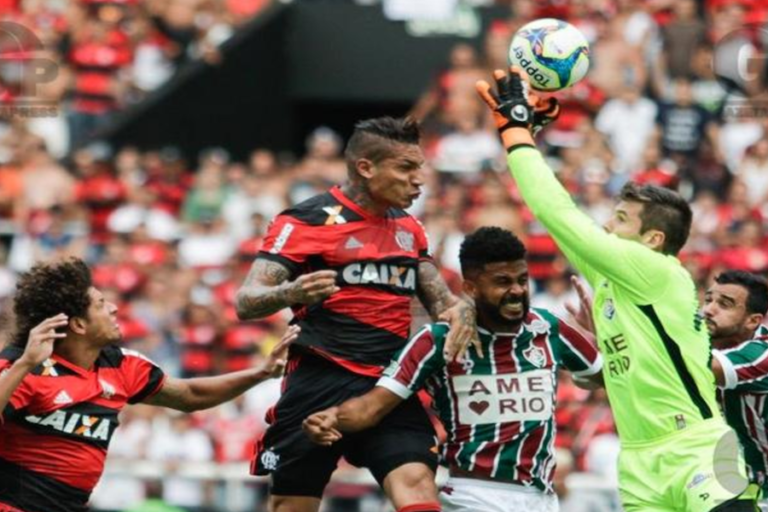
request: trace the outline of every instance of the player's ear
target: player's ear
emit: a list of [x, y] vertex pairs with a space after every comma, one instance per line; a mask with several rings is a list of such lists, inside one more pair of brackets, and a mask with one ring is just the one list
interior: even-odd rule
[[642, 237], [646, 245], [656, 251], [662, 252], [666, 239], [665, 233], [659, 230], [651, 229], [643, 233]]
[[74, 333], [80, 335], [84, 335], [87, 329], [86, 326], [86, 322], [84, 318], [78, 317], [71, 317], [68, 325], [70, 330]]
[[757, 313], [749, 314], [744, 324], [745, 329], [753, 333], [762, 323], [764, 319], [764, 315]]
[[477, 286], [471, 278], [465, 278], [462, 284], [462, 289], [465, 294], [474, 300], [477, 298]]
[[365, 179], [369, 179], [373, 177], [374, 173], [374, 163], [370, 160], [365, 158], [361, 158], [355, 162], [355, 166], [358, 174]]

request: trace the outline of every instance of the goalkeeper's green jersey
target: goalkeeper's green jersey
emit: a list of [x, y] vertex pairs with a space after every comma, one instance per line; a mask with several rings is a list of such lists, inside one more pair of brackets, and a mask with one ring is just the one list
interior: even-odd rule
[[603, 376], [620, 438], [625, 446], [658, 439], [710, 418], [721, 418], [716, 398], [714, 377], [710, 369], [711, 351], [709, 336], [699, 314], [696, 290], [692, 278], [676, 258], [654, 251], [638, 242], [622, 239], [605, 231], [579, 210], [536, 148], [522, 147], [510, 152], [508, 162], [525, 202], [552, 236], [571, 263], [589, 282], [594, 290], [593, 310], [599, 347], [604, 359]]

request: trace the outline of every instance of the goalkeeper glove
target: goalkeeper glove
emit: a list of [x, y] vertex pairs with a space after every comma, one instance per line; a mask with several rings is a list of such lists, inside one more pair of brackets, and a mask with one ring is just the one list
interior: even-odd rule
[[542, 128], [557, 118], [560, 112], [559, 104], [555, 98], [543, 99], [529, 92], [527, 76], [516, 67], [511, 67], [509, 74], [499, 70], [494, 71], [497, 93], [493, 92], [487, 81], [477, 81], [476, 88], [481, 97], [493, 112], [493, 118], [502, 138], [505, 147], [508, 151], [515, 145], [525, 145], [534, 146], [533, 136]]

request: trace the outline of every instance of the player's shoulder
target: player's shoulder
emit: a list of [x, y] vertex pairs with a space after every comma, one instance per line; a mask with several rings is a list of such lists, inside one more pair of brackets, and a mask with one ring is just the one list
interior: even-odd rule
[[125, 355], [122, 348], [116, 345], [110, 345], [102, 349], [97, 360], [97, 366], [104, 368], [118, 368], [122, 365]]
[[24, 351], [23, 348], [12, 345], [8, 345], [0, 351], [0, 371], [1, 371], [13, 365], [13, 363], [21, 357]]
[[283, 211], [278, 217], [290, 218], [301, 223], [312, 226], [317, 226], [341, 224], [363, 220], [363, 217], [340, 201], [332, 192], [328, 191], [305, 200]]
[[140, 352], [115, 345], [110, 345], [101, 350], [97, 362], [98, 366], [102, 368], [121, 368], [126, 364], [136, 362], [141, 363], [145, 363], [157, 366], [152, 360]]
[[425, 326], [429, 331], [432, 336], [434, 340], [444, 340], [448, 333], [450, 329], [450, 325], [448, 322], [444, 322], [440, 322], [430, 323]]
[[531, 307], [525, 322], [529, 330], [533, 330], [534, 331], [546, 328], [548, 329], [557, 328], [562, 320], [561, 318], [551, 311], [545, 308], [535, 307]]

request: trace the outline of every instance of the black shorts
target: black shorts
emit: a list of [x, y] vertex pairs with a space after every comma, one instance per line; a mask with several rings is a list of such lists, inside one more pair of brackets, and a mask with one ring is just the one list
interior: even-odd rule
[[435, 470], [437, 466], [437, 437], [425, 410], [415, 394], [398, 406], [375, 427], [361, 432], [344, 434], [342, 440], [329, 447], [315, 445], [302, 430], [302, 422], [313, 413], [340, 404], [350, 398], [363, 395], [374, 387], [378, 379], [353, 373], [323, 357], [302, 351], [300, 355], [293, 354], [289, 363], [290, 373], [286, 374], [282, 395], [275, 408], [270, 426], [258, 442], [251, 472], [257, 475], [272, 475], [272, 493], [281, 496], [302, 496], [321, 497], [341, 456], [356, 466], [368, 468], [380, 485], [389, 472], [406, 463], [420, 462]]

